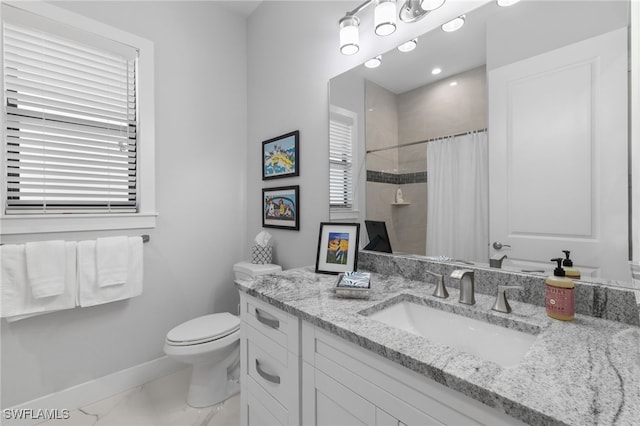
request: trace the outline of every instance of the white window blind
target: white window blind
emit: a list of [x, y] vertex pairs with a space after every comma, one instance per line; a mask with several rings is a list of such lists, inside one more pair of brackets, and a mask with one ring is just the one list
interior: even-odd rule
[[353, 206], [353, 154], [354, 122], [348, 117], [331, 114], [330, 125], [330, 150], [329, 154], [330, 164], [330, 208], [351, 209]]
[[4, 21], [3, 26], [4, 70], [4, 97], [5, 139], [4, 144], [5, 214], [84, 213], [128, 213], [137, 211], [137, 163], [137, 50], [123, 45], [107, 48], [111, 44], [120, 44], [104, 38], [95, 43], [96, 37], [67, 37], [35, 27]]

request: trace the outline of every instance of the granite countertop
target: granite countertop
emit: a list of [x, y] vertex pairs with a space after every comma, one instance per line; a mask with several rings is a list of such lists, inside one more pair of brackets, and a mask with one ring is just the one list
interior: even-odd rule
[[[470, 306], [457, 303], [459, 294], [457, 288], [449, 288], [449, 298], [444, 300], [433, 297], [434, 285], [397, 276], [372, 273], [372, 288], [369, 299], [347, 299], [336, 297], [334, 290], [336, 275], [315, 274], [311, 266], [258, 277], [252, 281], [237, 281], [236, 285], [242, 291], [366, 349], [370, 350], [420, 374], [528, 423], [536, 425], [637, 425], [640, 418], [640, 327], [633, 325], [578, 314], [572, 322], [555, 321], [546, 315], [544, 307], [509, 300], [514, 312], [507, 314], [490, 311], [496, 297], [476, 293], [476, 305]], [[537, 334], [537, 338], [520, 363], [513, 367], [504, 368], [494, 363], [384, 324], [365, 316], [400, 300], [410, 300], [466, 316]]]

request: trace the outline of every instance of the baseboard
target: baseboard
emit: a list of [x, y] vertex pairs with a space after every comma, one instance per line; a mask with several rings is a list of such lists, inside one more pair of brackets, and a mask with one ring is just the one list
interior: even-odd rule
[[0, 423], [18, 426], [34, 425], [50, 418], [64, 418], [65, 410], [71, 411], [114, 395], [177, 371], [186, 366], [164, 356], [154, 360], [96, 379], [8, 408], [2, 410]]

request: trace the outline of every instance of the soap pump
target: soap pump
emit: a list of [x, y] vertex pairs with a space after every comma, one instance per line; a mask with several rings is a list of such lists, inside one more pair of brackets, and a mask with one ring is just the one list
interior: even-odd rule
[[566, 277], [565, 271], [562, 267], [563, 258], [555, 258], [550, 260], [557, 262], [557, 266], [554, 270], [553, 276], [549, 276], [545, 281], [545, 303], [547, 315], [553, 318], [565, 321], [569, 321], [573, 319], [575, 315], [574, 289], [575, 285], [573, 280]]
[[566, 257], [563, 261], [562, 265], [565, 272], [567, 278], [572, 279], [580, 279], [581, 275], [580, 271], [576, 268], [573, 267], [573, 263], [570, 257], [570, 250], [561, 250], [565, 253]]

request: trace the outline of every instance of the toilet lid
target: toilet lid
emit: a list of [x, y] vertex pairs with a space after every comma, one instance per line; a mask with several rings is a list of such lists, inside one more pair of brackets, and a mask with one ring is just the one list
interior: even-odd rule
[[224, 337], [238, 330], [240, 326], [240, 319], [236, 316], [229, 313], [218, 313], [204, 316], [193, 319], [175, 327], [167, 333], [167, 341], [176, 344], [192, 344], [203, 343]]

